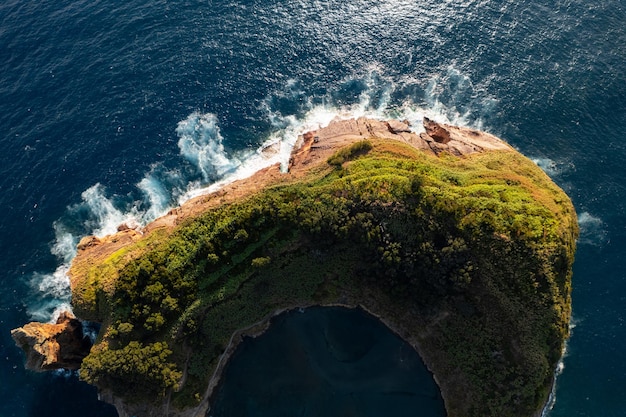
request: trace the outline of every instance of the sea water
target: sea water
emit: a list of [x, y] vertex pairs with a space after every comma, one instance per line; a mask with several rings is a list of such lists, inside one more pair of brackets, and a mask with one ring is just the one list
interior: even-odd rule
[[[65, 273], [81, 236], [111, 234], [121, 222], [145, 224], [188, 198], [277, 162], [284, 164], [298, 133], [327, 124], [335, 117], [408, 118], [419, 131], [422, 116], [482, 129], [499, 136], [533, 159], [574, 199], [582, 231], [574, 271], [572, 336], [567, 345], [549, 416], [626, 416], [626, 363], [624, 314], [626, 278], [622, 262], [626, 247], [626, 147], [622, 138], [626, 122], [626, 7], [621, 0], [442, 1], [366, 0], [355, 2], [310, 0], [168, 1], [48, 1], [6, 0], [0, 6], [0, 197], [3, 219], [0, 223], [0, 416], [115, 416], [115, 410], [97, 400], [95, 390], [79, 382], [74, 373], [37, 374], [23, 370], [23, 355], [10, 339], [9, 330], [31, 320], [52, 320], [71, 300]], [[267, 145], [280, 150], [268, 159], [259, 150]]]
[[272, 319], [269, 331], [255, 338], [246, 338], [237, 349], [225, 369], [222, 381], [212, 398], [211, 417], [236, 417], [347, 416], [376, 417], [382, 414], [391, 417], [446, 417], [443, 400], [432, 376], [415, 350], [378, 320], [363, 311], [336, 307], [330, 308], [317, 307], [290, 311]]

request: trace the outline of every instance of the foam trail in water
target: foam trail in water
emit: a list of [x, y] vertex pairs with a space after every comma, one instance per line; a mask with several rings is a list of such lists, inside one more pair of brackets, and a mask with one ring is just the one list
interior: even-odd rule
[[56, 222], [52, 225], [55, 231], [55, 242], [50, 252], [65, 264], [67, 264], [75, 257], [77, 240], [74, 235], [66, 230], [61, 223]]
[[167, 190], [166, 187], [161, 180], [154, 175], [150, 174], [144, 178], [137, 184], [137, 188], [142, 192], [147, 203], [147, 210], [139, 216], [142, 224], [146, 224], [165, 214], [168, 211], [171, 200], [171, 191]]
[[76, 246], [76, 240], [69, 232], [68, 234], [58, 222], [54, 224], [56, 239], [51, 251], [59, 260], [60, 264], [53, 273], [34, 273], [30, 281], [30, 285], [35, 293], [35, 299], [30, 304], [27, 310], [31, 319], [44, 322], [55, 322], [62, 311], [66, 310], [71, 311], [70, 302], [71, 296], [69, 279], [67, 273], [69, 267], [69, 263], [75, 254]]
[[[568, 339], [564, 343], [563, 349], [561, 357], [558, 362], [555, 370], [553, 376], [554, 377], [550, 394], [548, 399], [542, 411], [541, 417], [548, 417], [553, 409], [556, 402], [556, 391], [558, 379], [563, 372], [565, 368], [565, 360], [568, 355]], [[570, 338], [573, 330], [576, 326], [574, 318], [572, 319], [569, 326], [570, 330]]]
[[56, 369], [50, 373], [54, 376], [52, 377], [63, 379], [63, 380], [74, 379], [78, 377], [78, 371], [76, 370], [60, 369]]
[[132, 227], [138, 224], [136, 210], [131, 210], [125, 213], [121, 210], [115, 207], [114, 202], [106, 197], [104, 187], [98, 183], [85, 191], [81, 194], [84, 204], [91, 215], [91, 219], [87, 221], [88, 228], [92, 229], [92, 234], [100, 237], [116, 233], [119, 225], [125, 223]]
[[575, 167], [571, 162], [567, 161], [556, 161], [549, 158], [541, 157], [537, 157], [535, 158], [529, 158], [537, 165], [547, 174], [551, 177], [554, 178], [565, 173]]
[[434, 115], [443, 116], [445, 122], [449, 122], [456, 125], [469, 126], [480, 130], [484, 129], [483, 117], [493, 113], [498, 102], [494, 98], [484, 94], [479, 87], [475, 86], [469, 77], [454, 67], [450, 66], [445, 73], [433, 75], [426, 87], [423, 98], [426, 104], [427, 111]]
[[557, 163], [551, 159], [547, 158], [531, 158], [531, 160], [543, 170], [547, 174], [551, 177], [553, 177], [560, 174], [560, 170], [557, 166]]

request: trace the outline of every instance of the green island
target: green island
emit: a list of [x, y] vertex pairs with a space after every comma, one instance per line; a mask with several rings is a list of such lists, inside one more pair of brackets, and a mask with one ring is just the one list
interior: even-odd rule
[[[80, 368], [80, 377], [130, 411], [140, 416], [147, 403], [186, 415], [185, 410], [205, 409], [226, 360], [244, 334], [259, 334], [278, 311], [313, 305], [363, 306], [415, 347], [437, 379], [449, 417], [480, 416], [539, 416], [552, 388], [555, 369], [569, 331], [571, 272], [578, 230], [575, 211], [568, 196], [534, 163], [510, 147], [483, 148], [462, 154], [445, 145], [456, 133], [450, 125], [430, 124], [426, 134], [435, 146], [430, 151], [388, 123], [390, 135], [406, 139], [393, 140], [370, 129], [332, 146], [322, 147], [324, 136], [305, 135], [303, 148], [320, 151], [316, 163], [300, 164], [295, 150], [293, 175], [285, 173], [277, 180], [250, 179], [231, 196], [225, 192], [210, 195], [184, 215], [173, 210], [176, 221], [156, 225], [140, 236], [136, 231], [122, 231], [131, 237], [114, 249], [92, 256], [103, 243], [84, 240], [71, 271], [74, 314], [80, 318], [102, 323], [100, 334]], [[467, 130], [469, 139], [484, 133]]]

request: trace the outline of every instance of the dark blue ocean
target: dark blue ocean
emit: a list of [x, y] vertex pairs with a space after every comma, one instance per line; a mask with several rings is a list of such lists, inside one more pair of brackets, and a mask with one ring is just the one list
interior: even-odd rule
[[376, 417], [383, 415], [391, 417], [446, 417], [444, 404], [437, 385], [418, 354], [411, 346], [373, 317], [359, 309], [313, 307], [287, 312], [272, 319], [270, 328], [260, 337], [245, 340], [238, 348], [225, 368], [223, 380], [214, 394], [210, 417], [329, 417], [333, 416]]
[[[626, 268], [626, 69], [626, 2], [622, 0], [463, 0], [455, 1], [363, 0], [351, 2], [332, 0], [159, 0], [147, 1], [73, 0], [5, 0], [0, 3], [0, 319], [0, 417], [115, 417], [114, 409], [97, 400], [96, 392], [69, 373], [34, 374], [23, 369], [23, 355], [10, 339], [10, 330], [32, 320], [51, 320], [70, 299], [65, 272], [80, 236], [111, 233], [122, 221], [146, 223], [209, 185], [244, 176], [267, 164], [283, 161], [299, 132], [328, 123], [333, 117], [392, 117], [414, 121], [415, 130], [424, 114], [437, 120], [480, 128], [500, 136], [538, 163], [572, 197], [579, 215], [581, 230], [574, 275], [572, 332], [558, 377], [550, 417], [626, 417]], [[272, 142], [282, 150], [268, 161], [256, 150]]]

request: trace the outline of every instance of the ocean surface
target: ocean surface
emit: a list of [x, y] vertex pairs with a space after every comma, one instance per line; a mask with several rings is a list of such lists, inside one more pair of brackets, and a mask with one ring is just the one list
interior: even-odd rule
[[[574, 272], [572, 333], [559, 372], [549, 417], [626, 417], [626, 270], [623, 265], [626, 252], [626, 2], [622, 0], [458, 0], [361, 0], [356, 2], [311, 0], [183, 0], [179, 1], [43, 0], [5, 0], [0, 3], [0, 325], [0, 417], [115, 417], [115, 409], [97, 400], [97, 393], [68, 372], [37, 374], [23, 370], [23, 355], [10, 338], [10, 330], [32, 320], [51, 320], [70, 300], [66, 270], [81, 236], [111, 234], [122, 221], [144, 224], [203, 189], [247, 175], [262, 166], [284, 161], [298, 133], [327, 124], [331, 119], [361, 116], [409, 119], [419, 131], [422, 117], [479, 128], [502, 137], [541, 166], [573, 199], [582, 229]], [[281, 153], [266, 161], [257, 150], [268, 143], [280, 143]]]
[[444, 403], [434, 379], [415, 350], [378, 320], [361, 310], [351, 310], [343, 308], [318, 308], [289, 311], [274, 318], [268, 331], [254, 339], [246, 339], [238, 348], [226, 367], [223, 376], [223, 381], [214, 394], [212, 408], [209, 412], [210, 417], [300, 417], [334, 416], [377, 417], [381, 415], [392, 417], [446, 417]]

